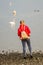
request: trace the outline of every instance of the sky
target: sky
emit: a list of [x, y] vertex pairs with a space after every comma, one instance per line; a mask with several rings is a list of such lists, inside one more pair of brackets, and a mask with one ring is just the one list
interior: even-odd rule
[[[20, 20], [24, 19], [27, 26], [28, 25], [31, 29], [31, 43], [33, 52], [35, 50], [42, 50], [43, 52], [43, 0], [0, 0], [0, 51], [4, 49], [5, 50], [10, 50], [8, 49], [16, 51], [22, 51], [22, 44], [18, 36], [17, 35], [17, 28], [18, 30]], [[15, 21], [15, 26], [13, 27], [10, 26], [9, 22], [13, 22], [11, 21]], [[13, 15], [13, 11], [15, 10], [16, 12], [16, 16]]]

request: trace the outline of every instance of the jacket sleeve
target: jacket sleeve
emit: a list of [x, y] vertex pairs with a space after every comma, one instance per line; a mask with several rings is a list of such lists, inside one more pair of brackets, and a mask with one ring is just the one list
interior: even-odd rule
[[31, 31], [29, 27], [27, 25], [27, 33], [29, 37], [31, 35]]
[[18, 29], [18, 36], [21, 36], [20, 29]]

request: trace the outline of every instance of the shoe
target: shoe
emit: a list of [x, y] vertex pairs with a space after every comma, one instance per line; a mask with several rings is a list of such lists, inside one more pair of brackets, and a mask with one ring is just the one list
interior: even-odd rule
[[30, 54], [30, 58], [33, 58], [32, 54], [31, 56]]
[[23, 58], [26, 59], [26, 57]]

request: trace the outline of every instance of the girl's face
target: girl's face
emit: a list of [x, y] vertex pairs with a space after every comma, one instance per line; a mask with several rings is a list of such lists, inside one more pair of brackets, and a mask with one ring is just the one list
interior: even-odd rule
[[22, 21], [22, 24], [20, 25], [22, 25], [26, 24]]

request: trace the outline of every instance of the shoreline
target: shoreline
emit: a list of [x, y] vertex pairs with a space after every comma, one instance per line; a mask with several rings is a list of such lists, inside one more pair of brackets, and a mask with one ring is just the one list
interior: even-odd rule
[[0, 65], [43, 65], [43, 53], [38, 53], [40, 52], [34, 53], [35, 52], [32, 53], [33, 57], [34, 58], [30, 59], [30, 54], [27, 54], [27, 58], [25, 59], [23, 59], [23, 57], [22, 53], [15, 52], [15, 53], [3, 54], [0, 53]]

